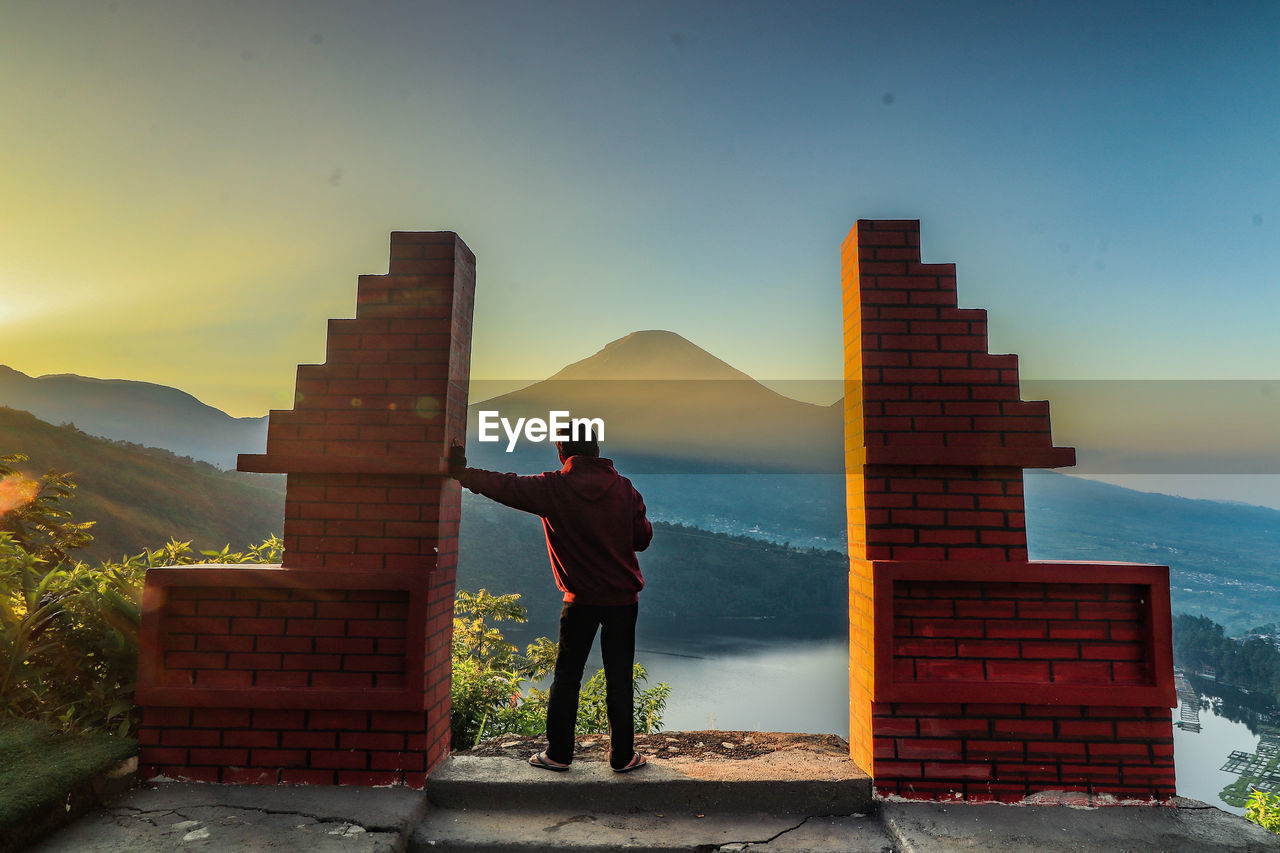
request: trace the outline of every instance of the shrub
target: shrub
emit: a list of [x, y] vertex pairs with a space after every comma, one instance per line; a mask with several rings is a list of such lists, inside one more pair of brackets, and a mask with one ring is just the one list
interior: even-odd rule
[[129, 736], [136, 728], [139, 716], [134, 705], [142, 590], [146, 570], [156, 566], [202, 563], [279, 563], [281, 543], [275, 536], [243, 552], [192, 551], [189, 543], [172, 541], [161, 548], [96, 566], [69, 560], [52, 564], [21, 547], [8, 532], [0, 532], [0, 715], [43, 720], [63, 731], [103, 731]]
[[275, 536], [244, 552], [192, 551], [189, 542], [170, 541], [164, 547], [93, 566], [75, 559], [71, 552], [92, 542], [91, 523], [75, 523], [64, 503], [74, 496], [75, 485], [66, 476], [50, 471], [37, 480], [25, 477], [7, 465], [23, 459], [17, 455], [0, 457], [0, 716], [42, 720], [62, 731], [98, 731], [129, 735], [139, 722], [134, 704], [142, 589], [146, 570], [154, 566], [205, 563], [268, 563], [280, 560], [281, 542]]
[[1250, 794], [1245, 806], [1245, 817], [1251, 821], [1274, 833], [1280, 834], [1280, 795], [1254, 790]]
[[[488, 621], [525, 623], [527, 612], [516, 594], [494, 596], [483, 588], [476, 593], [459, 590], [456, 595], [452, 659], [452, 699], [451, 744], [454, 749], [467, 749], [485, 738], [508, 734], [535, 736], [544, 732], [548, 692], [534, 685], [553, 671], [558, 645], [547, 638], [537, 638], [522, 654]], [[666, 682], [644, 689], [647, 674], [642, 664], [633, 665], [634, 725], [636, 733], [661, 731], [661, 717], [670, 689]], [[608, 729], [605, 705], [605, 681], [603, 669], [594, 674], [581, 688], [576, 729], [579, 734], [599, 733]]]

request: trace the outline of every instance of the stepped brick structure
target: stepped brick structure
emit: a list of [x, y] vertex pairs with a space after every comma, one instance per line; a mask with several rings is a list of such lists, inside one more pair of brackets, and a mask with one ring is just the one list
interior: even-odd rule
[[1141, 798], [1168, 798], [1174, 794], [1171, 714], [1175, 702], [1171, 654], [1168, 568], [1156, 565], [1028, 562], [1023, 499], [1023, 469], [1074, 465], [1074, 449], [1052, 446], [1047, 402], [1021, 402], [1016, 356], [988, 354], [985, 310], [958, 309], [954, 264], [921, 264], [918, 221], [858, 221], [843, 245], [847, 504], [850, 557], [850, 739], [852, 759], [871, 772], [880, 793], [927, 799], [1016, 800], [1041, 789], [1078, 790]]
[[240, 470], [287, 473], [283, 566], [195, 566], [152, 569], [147, 575], [137, 696], [144, 713], [139, 745], [141, 774], [224, 782], [424, 785], [427, 772], [449, 752], [450, 660], [460, 489], [445, 473], [448, 443], [465, 435], [475, 257], [454, 232], [392, 233], [389, 274], [359, 277], [355, 319], [330, 320], [325, 364], [299, 366], [295, 409], [271, 412], [266, 455], [241, 455]]

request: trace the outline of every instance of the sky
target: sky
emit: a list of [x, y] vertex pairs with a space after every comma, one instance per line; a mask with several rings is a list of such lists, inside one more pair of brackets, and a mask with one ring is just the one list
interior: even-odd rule
[[671, 329], [762, 381], [821, 380], [841, 375], [839, 245], [857, 218], [920, 218], [924, 261], [957, 263], [961, 306], [989, 309], [992, 352], [1017, 352], [1026, 379], [1280, 380], [1280, 157], [1280, 5], [1273, 2], [381, 2], [0, 1], [0, 362], [32, 375], [62, 372], [172, 384], [238, 417], [291, 405], [295, 364], [322, 361], [326, 318], [352, 316], [357, 275], [385, 272], [391, 230], [456, 230], [478, 256], [473, 378], [535, 381], [637, 329]]

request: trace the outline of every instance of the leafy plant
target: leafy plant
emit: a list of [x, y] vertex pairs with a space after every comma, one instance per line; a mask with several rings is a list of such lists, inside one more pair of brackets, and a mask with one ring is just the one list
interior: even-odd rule
[[89, 530], [93, 522], [76, 523], [71, 520], [71, 514], [61, 503], [74, 496], [75, 485], [66, 475], [50, 470], [38, 479], [29, 478], [10, 466], [27, 460], [24, 454], [0, 455], [0, 532], [6, 532], [18, 546], [31, 555], [47, 563], [54, 564], [68, 560], [70, 551], [86, 546], [93, 540]]
[[139, 722], [133, 700], [136, 676], [142, 589], [146, 570], [155, 566], [206, 563], [268, 563], [280, 560], [281, 542], [275, 536], [244, 552], [192, 550], [190, 543], [172, 540], [160, 548], [92, 566], [72, 558], [71, 552], [92, 542], [91, 523], [76, 523], [64, 503], [74, 496], [75, 484], [65, 475], [50, 471], [38, 479], [27, 478], [9, 466], [24, 458], [16, 455], [0, 457], [0, 716], [42, 720], [62, 731], [99, 731], [128, 735]]
[[[671, 687], [665, 682], [660, 682], [651, 688], [643, 689], [642, 684], [647, 681], [647, 671], [643, 665], [636, 662], [633, 666], [633, 717], [635, 733], [649, 733], [661, 730], [663, 714]], [[598, 670], [581, 688], [576, 727], [577, 734], [585, 734], [604, 732], [608, 730], [605, 675], [603, 670]]]
[[[519, 594], [493, 595], [483, 588], [474, 594], [460, 589], [456, 594], [452, 660], [452, 701], [451, 742], [454, 749], [466, 749], [486, 738], [505, 734], [536, 735], [543, 733], [549, 692], [534, 685], [553, 671], [558, 645], [545, 637], [538, 638], [520, 653], [491, 622], [525, 623], [528, 610], [518, 602]], [[641, 687], [648, 675], [638, 663], [633, 670], [635, 732], [659, 731], [670, 687], [664, 682], [647, 689]], [[603, 669], [592, 676], [581, 689], [576, 729], [579, 734], [604, 732], [608, 727], [605, 705], [605, 681]]]
[[98, 566], [69, 561], [53, 563], [26, 550], [8, 533], [0, 533], [0, 715], [43, 720], [64, 731], [105, 731], [127, 736], [139, 723], [134, 705], [142, 591], [146, 570], [157, 566], [202, 563], [279, 563], [282, 542], [275, 536], [243, 552], [191, 550], [190, 543], [173, 540], [162, 547]]
[[1250, 794], [1245, 806], [1245, 817], [1251, 821], [1274, 833], [1280, 834], [1280, 795], [1254, 790]]

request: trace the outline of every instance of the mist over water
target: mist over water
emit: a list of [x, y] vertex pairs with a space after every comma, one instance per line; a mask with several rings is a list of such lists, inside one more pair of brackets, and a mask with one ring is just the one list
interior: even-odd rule
[[673, 730], [696, 730], [707, 729], [831, 733], [847, 739], [849, 729], [847, 668], [849, 647], [845, 639], [769, 644], [759, 642], [735, 651], [674, 651], [648, 647], [637, 650], [637, 658], [650, 673], [650, 682], [665, 681], [673, 686], [664, 717], [664, 727]]

